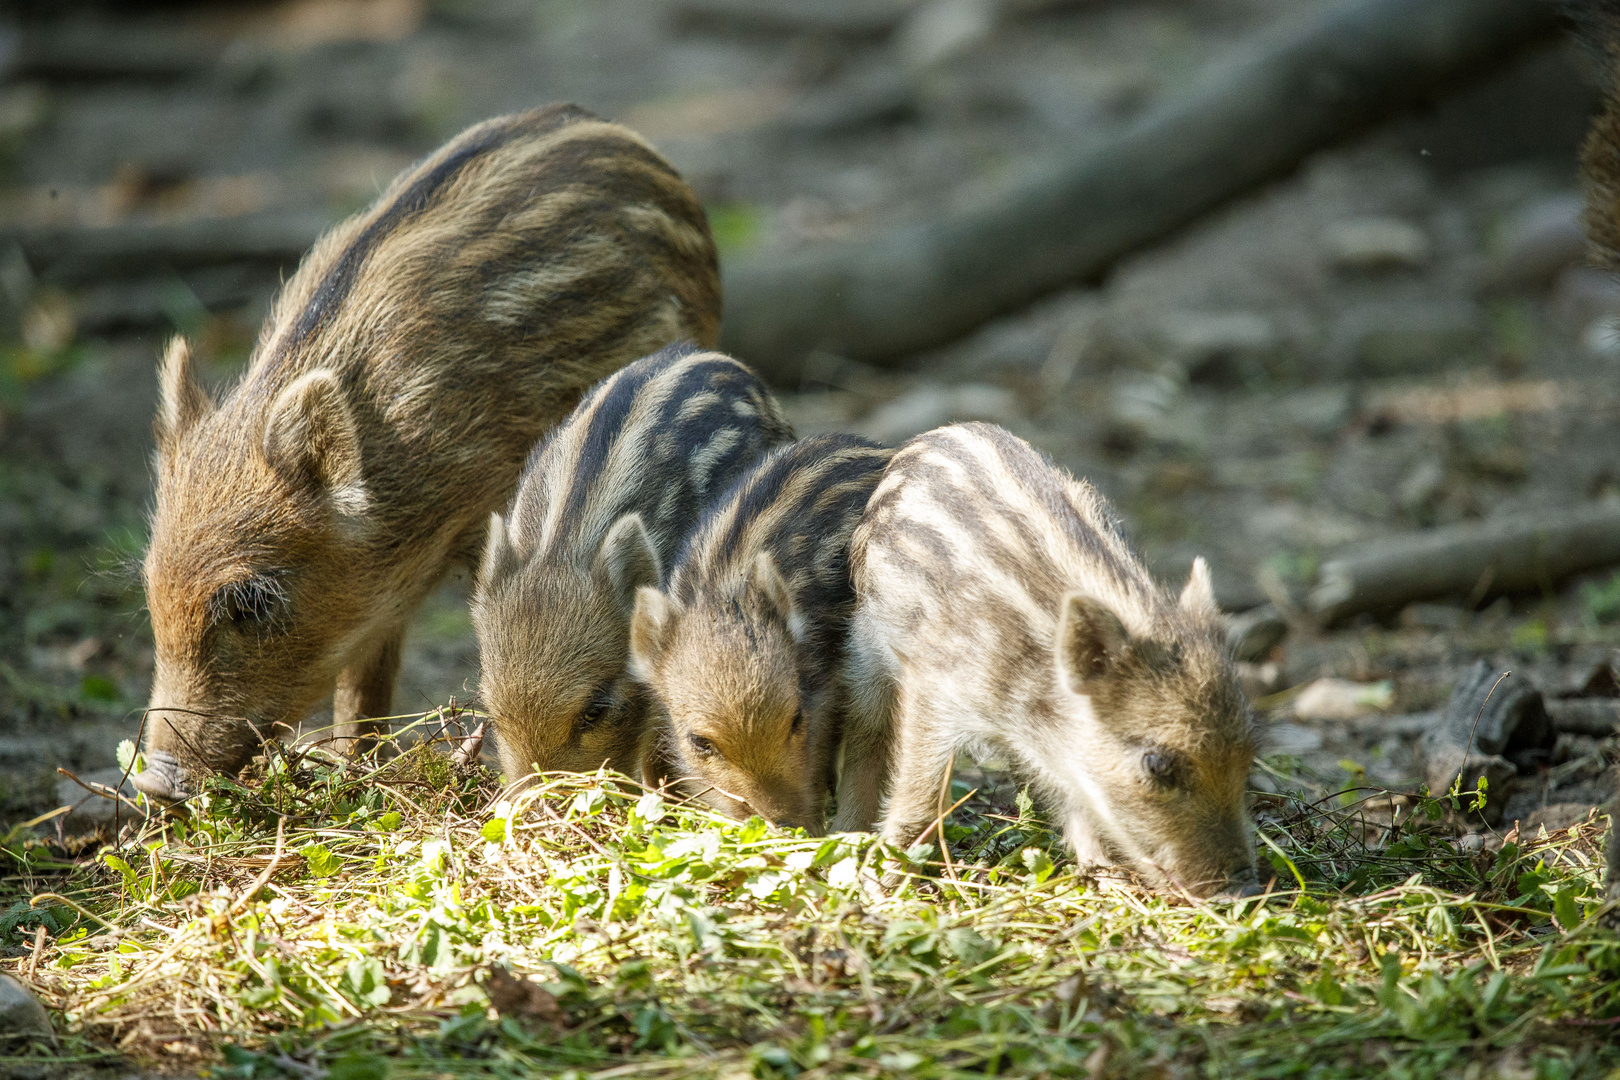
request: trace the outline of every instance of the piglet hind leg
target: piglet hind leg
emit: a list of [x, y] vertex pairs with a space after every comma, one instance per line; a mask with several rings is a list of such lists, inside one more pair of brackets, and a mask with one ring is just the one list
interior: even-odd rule
[[384, 728], [378, 719], [391, 716], [394, 684], [399, 670], [404, 630], [400, 628], [389, 631], [378, 639], [366, 659], [343, 669], [339, 674], [334, 695], [334, 721], [330, 745], [339, 752], [352, 757], [368, 752], [377, 746], [377, 736]]
[[884, 666], [878, 649], [863, 645], [864, 629], [858, 617], [839, 678], [840, 742], [836, 758], [835, 813], [831, 828], [832, 832], [862, 832], [874, 830], [882, 812], [882, 803], [891, 772], [894, 733], [893, 720], [897, 690], [893, 674]]
[[949, 735], [935, 722], [931, 710], [902, 686], [896, 697], [894, 723], [895, 737], [891, 763], [893, 779], [880, 835], [886, 843], [899, 848], [908, 848], [937, 820], [942, 810], [941, 800], [953, 761], [955, 747]]

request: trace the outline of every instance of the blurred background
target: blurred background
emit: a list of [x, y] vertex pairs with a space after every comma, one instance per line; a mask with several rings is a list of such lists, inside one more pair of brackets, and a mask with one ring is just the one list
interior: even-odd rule
[[[1592, 679], [1620, 640], [1620, 580], [1579, 560], [1504, 593], [1495, 577], [1454, 595], [1398, 597], [1367, 613], [1313, 610], [1309, 598], [1325, 563], [1422, 530], [1585, 512], [1620, 497], [1619, 286], [1585, 264], [1576, 159], [1604, 68], [1540, 3], [1497, 20], [1496, 36], [1416, 76], [1376, 51], [1406, 46], [1400, 27], [1363, 45], [1333, 30], [1335, 11], [1392, 9], [1361, 0], [219, 0], [12, 0], [0, 10], [0, 804], [10, 819], [39, 813], [74, 791], [54, 770], [104, 771], [147, 697], [152, 655], [135, 565], [144, 546], [156, 357], [166, 334], [189, 334], [218, 384], [240, 372], [276, 286], [323, 227], [368, 203], [397, 171], [471, 122], [562, 99], [638, 128], [672, 160], [707, 204], [744, 335], [727, 342], [774, 378], [801, 433], [848, 429], [891, 441], [960, 418], [1000, 422], [1104, 489], [1156, 571], [1179, 579], [1199, 553], [1211, 558], [1223, 606], [1243, 615], [1238, 642], [1252, 694], [1273, 717], [1274, 750], [1327, 783], [1416, 784], [1415, 745], [1465, 668], [1481, 657], [1525, 673], [1548, 693], [1610, 693]], [[1079, 175], [1110, 179], [1127, 194], [1094, 208], [1053, 196], [1060, 217], [1144, 220], [1030, 277], [1016, 243], [988, 244], [963, 297], [905, 311], [906, 333], [870, 348], [850, 329], [768, 331], [802, 268], [861, 261], [1005, 207], [1037, 236], [1046, 228], [1037, 197]], [[396, 706], [410, 712], [472, 697], [477, 668], [461, 579], [437, 594], [414, 627]], [[1603, 798], [1606, 728], [1587, 725], [1518, 770], [1513, 816], [1558, 824]], [[1295, 95], [1262, 89], [1235, 114], [1231, 89], [1298, 44], [1327, 40], [1391, 78]], [[1199, 169], [1176, 157], [1184, 129], [1204, 132], [1225, 154]], [[1186, 181], [1218, 180], [1180, 203], [1151, 166], [1161, 149]]]

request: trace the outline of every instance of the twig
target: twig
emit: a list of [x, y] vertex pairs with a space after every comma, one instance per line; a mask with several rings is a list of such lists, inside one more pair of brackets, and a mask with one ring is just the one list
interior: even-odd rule
[[145, 815], [144, 809], [118, 791], [96, 782], [88, 782], [83, 780], [66, 768], [60, 767], [55, 770], [92, 794], [126, 804]]
[[27, 976], [31, 980], [35, 977], [38, 965], [42, 955], [47, 934], [46, 926], [42, 924], [36, 928], [31, 955], [27, 967]]
[[65, 896], [52, 892], [35, 893], [30, 899], [29, 904], [30, 908], [37, 907], [44, 901], [54, 901], [69, 907], [83, 917], [93, 920], [110, 930], [116, 931], [120, 929], [114, 924], [89, 911], [81, 905]]
[[284, 847], [285, 816], [278, 815], [276, 841], [271, 860], [250, 886], [232, 905], [230, 910], [233, 914], [241, 910], [249, 900], [259, 892], [268, 882], [280, 865]]

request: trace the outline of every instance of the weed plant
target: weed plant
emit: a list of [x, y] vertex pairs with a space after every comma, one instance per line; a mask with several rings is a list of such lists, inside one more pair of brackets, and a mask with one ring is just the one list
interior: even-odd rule
[[[1, 843], [11, 866], [0, 929], [12, 972], [42, 995], [65, 1033], [48, 1073], [128, 1065], [240, 1079], [492, 1076], [810, 1078], [833, 1076], [1494, 1077], [1522, 1079], [1620, 1076], [1620, 944], [1601, 896], [1601, 816], [1556, 835], [1515, 836], [1470, 851], [1455, 836], [1456, 802], [1360, 790], [1321, 797], [1301, 780], [1290, 793], [1257, 795], [1263, 876], [1277, 875], [1265, 897], [1206, 901], [1077, 876], [1062, 844], [1020, 792], [970, 794], [944, 827], [946, 844], [894, 851], [867, 834], [815, 837], [722, 818], [616, 775], [550, 775], [514, 796], [481, 766], [458, 764], [419, 719], [414, 746], [349, 764], [316, 751], [274, 752], [238, 780], [215, 779], [179, 814], [134, 820], [115, 842], [81, 852], [17, 827]], [[47, 1064], [14, 1048], [7, 1067]]]

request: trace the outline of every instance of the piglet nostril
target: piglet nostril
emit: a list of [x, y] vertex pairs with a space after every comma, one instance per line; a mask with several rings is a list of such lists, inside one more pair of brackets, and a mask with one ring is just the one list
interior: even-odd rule
[[1267, 891], [1252, 877], [1230, 882], [1220, 895], [1236, 899], [1244, 899], [1262, 895]]

